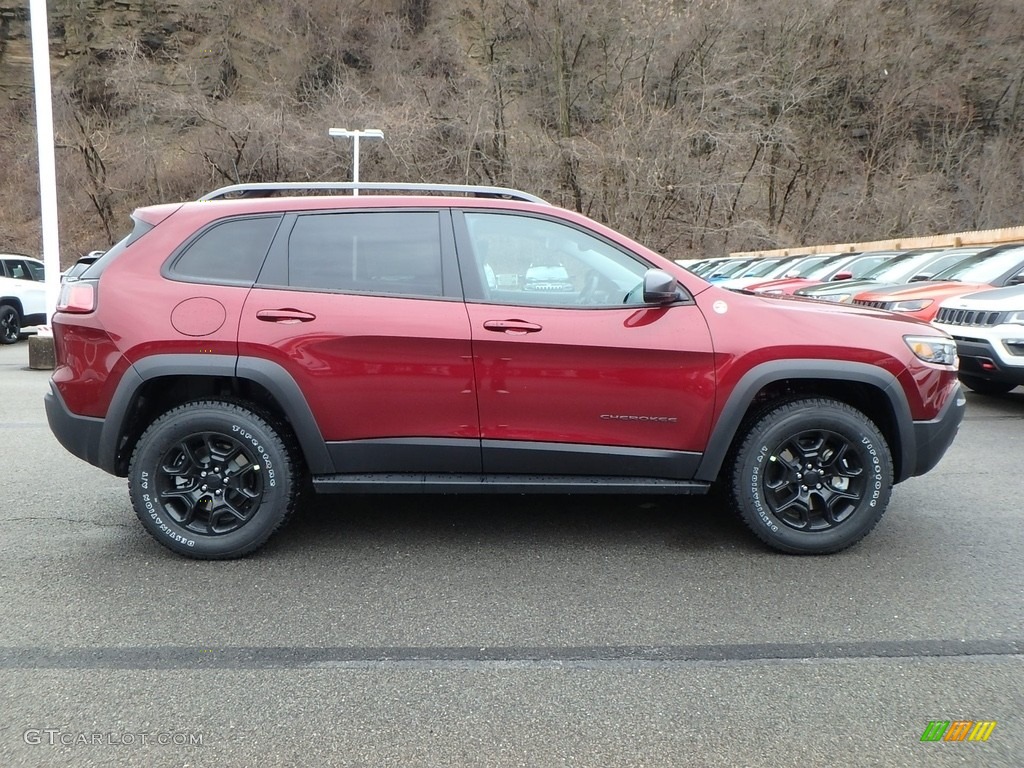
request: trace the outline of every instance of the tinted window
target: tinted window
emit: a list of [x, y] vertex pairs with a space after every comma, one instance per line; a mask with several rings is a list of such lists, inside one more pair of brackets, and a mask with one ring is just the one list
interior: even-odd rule
[[505, 214], [466, 212], [465, 218], [486, 300], [505, 304], [559, 306], [620, 306], [642, 303], [642, 292], [637, 290], [649, 265], [595, 237], [575, 228], [545, 219]]
[[290, 235], [288, 265], [290, 286], [305, 288], [374, 294], [398, 294], [418, 296], [442, 296], [440, 233], [437, 214], [433, 212], [403, 212], [386, 212], [313, 214], [299, 216]]
[[27, 261], [18, 259], [19, 260], [7, 260], [6, 264], [8, 275], [13, 278], [24, 280], [32, 280], [36, 279]]
[[268, 217], [233, 219], [217, 224], [203, 232], [177, 259], [170, 271], [174, 277], [207, 282], [254, 283], [258, 275], [279, 223], [279, 216]]

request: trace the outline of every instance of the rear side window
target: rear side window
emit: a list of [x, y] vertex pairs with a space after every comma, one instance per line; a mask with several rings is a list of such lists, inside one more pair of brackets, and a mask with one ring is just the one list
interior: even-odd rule
[[414, 296], [437, 297], [442, 296], [441, 250], [438, 213], [423, 211], [377, 212], [313, 214], [299, 216], [290, 235], [288, 253], [288, 282], [291, 287], [370, 294], [397, 294]]
[[280, 216], [232, 219], [216, 224], [202, 232], [176, 259], [169, 270], [172, 277], [189, 281], [251, 284], [255, 282], [280, 221]]

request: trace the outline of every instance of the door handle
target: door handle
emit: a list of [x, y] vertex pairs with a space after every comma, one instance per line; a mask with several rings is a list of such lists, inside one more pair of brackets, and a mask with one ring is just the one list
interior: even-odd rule
[[256, 312], [257, 319], [262, 321], [286, 324], [293, 324], [301, 322], [307, 322], [317, 319], [314, 314], [291, 308], [282, 308], [284, 309], [264, 310], [260, 310]]
[[486, 330], [494, 332], [501, 332], [509, 334], [522, 334], [538, 332], [542, 330], [542, 326], [517, 319], [509, 320], [491, 320], [483, 322], [483, 326]]

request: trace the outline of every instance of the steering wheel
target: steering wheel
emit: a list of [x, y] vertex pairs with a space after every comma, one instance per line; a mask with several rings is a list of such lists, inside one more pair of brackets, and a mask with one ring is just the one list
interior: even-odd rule
[[644, 282], [642, 281], [627, 292], [623, 300], [623, 304], [639, 304], [643, 302], [637, 298], [642, 299]]
[[576, 300], [576, 304], [581, 305], [592, 305], [602, 303], [598, 298], [603, 278], [600, 273], [592, 269], [587, 272], [584, 278], [584, 283]]

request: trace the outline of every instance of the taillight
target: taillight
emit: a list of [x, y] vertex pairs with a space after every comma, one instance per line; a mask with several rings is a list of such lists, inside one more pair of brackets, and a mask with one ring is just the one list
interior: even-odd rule
[[58, 312], [79, 313], [89, 313], [94, 311], [96, 307], [96, 294], [94, 282], [78, 281], [72, 281], [62, 284], [56, 308]]

